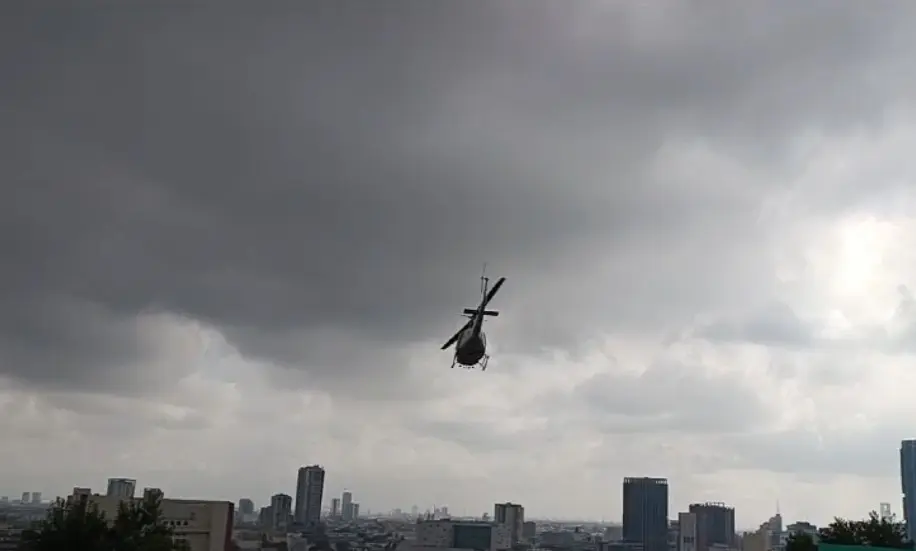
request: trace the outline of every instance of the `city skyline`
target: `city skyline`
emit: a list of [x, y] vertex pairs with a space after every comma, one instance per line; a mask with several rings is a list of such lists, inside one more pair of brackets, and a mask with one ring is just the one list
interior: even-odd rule
[[[0, 89], [0, 435], [3, 451], [0, 485], [11, 496], [38, 490], [47, 498], [124, 475], [172, 495], [264, 503], [274, 493], [295, 496], [295, 470], [318, 463], [328, 470], [323, 503], [351, 489], [362, 511], [446, 503], [454, 514], [478, 515], [507, 500], [524, 505], [526, 517], [620, 519], [619, 482], [625, 477], [664, 477], [670, 482], [669, 519], [695, 502], [721, 501], [735, 507], [738, 526], [754, 527], [780, 507], [786, 519], [825, 523], [835, 516], [861, 518], [885, 501], [901, 517], [899, 442], [916, 436], [912, 337], [916, 322], [916, 162], [911, 152], [916, 140], [916, 3], [830, 3], [829, 16], [808, 4], [748, 0], [719, 10], [682, 2], [388, 2], [352, 10], [317, 1], [184, 9], [163, 3], [44, 9], [24, 0], [0, 3], [3, 85]], [[439, 349], [479, 296], [477, 277], [486, 263], [488, 275], [508, 277], [487, 330], [487, 372], [450, 369], [451, 355]]]

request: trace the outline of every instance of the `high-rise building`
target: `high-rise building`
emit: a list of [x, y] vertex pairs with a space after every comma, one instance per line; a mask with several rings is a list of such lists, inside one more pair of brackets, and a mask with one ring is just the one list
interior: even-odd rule
[[623, 538], [625, 542], [639, 543], [643, 545], [644, 551], [667, 551], [668, 525], [668, 481], [664, 478], [636, 477], [626, 477], [623, 483]]
[[323, 468], [317, 465], [299, 468], [297, 479], [295, 511], [295, 521], [302, 526], [315, 526], [319, 523], [322, 503], [325, 472]]
[[344, 521], [349, 521], [353, 519], [352, 502], [352, 493], [348, 491], [344, 491], [342, 494], [341, 511], [341, 516]]
[[31, 495], [31, 503], [34, 504], [40, 504], [41, 502], [42, 497], [42, 493], [40, 492], [32, 492]]
[[768, 549], [771, 551], [779, 551], [784, 548], [784, 529], [782, 515], [778, 512], [765, 523], [768, 529], [769, 536]]
[[704, 503], [700, 504], [691, 504], [688, 511], [696, 516], [696, 548], [700, 550], [706, 550], [717, 544], [722, 546], [733, 547], [735, 535], [735, 509], [722, 503]]
[[903, 518], [906, 528], [907, 538], [912, 541], [916, 536], [916, 440], [902, 440], [900, 452], [902, 501], [903, 511]]
[[351, 520], [357, 520], [359, 517], [359, 511], [360, 507], [359, 503], [351, 503], [350, 508], [351, 512], [350, 517]]
[[516, 545], [522, 541], [522, 537], [524, 521], [524, 509], [521, 505], [508, 502], [495, 504], [494, 509], [494, 523], [505, 525], [508, 527], [512, 546]]
[[248, 498], [243, 498], [239, 500], [239, 514], [249, 516], [254, 514], [254, 504], [252, 500]]
[[270, 528], [275, 531], [280, 532], [284, 532], [289, 526], [292, 516], [292, 497], [286, 494], [276, 494], [271, 497], [271, 501], [270, 510], [272, 517], [270, 521]]
[[341, 498], [332, 498], [331, 502], [330, 515], [333, 518], [338, 518], [341, 514]]
[[125, 478], [109, 478], [108, 481], [106, 496], [109, 497], [117, 497], [123, 499], [133, 498], [135, 496], [136, 480]]
[[30, 500], [30, 492], [23, 492], [21, 496], [21, 498], [20, 502], [23, 504], [28, 504]]

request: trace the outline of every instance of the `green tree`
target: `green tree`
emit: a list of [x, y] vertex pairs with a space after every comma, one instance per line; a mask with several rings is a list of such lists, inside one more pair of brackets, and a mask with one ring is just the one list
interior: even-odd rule
[[122, 504], [112, 522], [94, 505], [83, 502], [68, 503], [59, 499], [52, 505], [46, 518], [35, 529], [23, 535], [23, 550], [31, 551], [186, 551], [187, 545], [173, 540], [173, 530], [163, 522], [159, 497], [152, 496], [145, 499]]
[[835, 518], [834, 522], [818, 531], [820, 542], [824, 543], [846, 545], [859, 545], [905, 549], [912, 549], [913, 545], [907, 538], [906, 531], [904, 525], [892, 519], [881, 518], [876, 512], [872, 511], [867, 519], [858, 521], [839, 518]]
[[786, 542], [785, 551], [817, 551], [817, 545], [813, 538], [810, 534], [802, 533], [791, 533]]
[[23, 548], [29, 551], [104, 551], [108, 550], [109, 528], [104, 513], [99, 511], [96, 506], [80, 502], [70, 504], [58, 498], [49, 510], [46, 518], [33, 530], [23, 532]]
[[120, 503], [118, 514], [111, 526], [110, 533], [111, 547], [112, 551], [163, 551], [184, 550], [186, 546], [173, 540], [174, 533], [173, 529], [166, 525], [162, 518], [161, 509], [161, 497], [154, 495], [149, 495], [140, 500]]

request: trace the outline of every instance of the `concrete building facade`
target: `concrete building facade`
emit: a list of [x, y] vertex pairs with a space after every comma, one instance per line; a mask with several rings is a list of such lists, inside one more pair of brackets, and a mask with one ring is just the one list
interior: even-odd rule
[[678, 529], [677, 551], [698, 551], [697, 544], [697, 517], [695, 513], [689, 512], [682, 512], [678, 514]]
[[522, 542], [523, 529], [524, 527], [524, 508], [519, 504], [508, 502], [495, 504], [494, 509], [494, 521], [498, 524], [508, 526], [512, 546]]
[[271, 497], [270, 511], [271, 517], [269, 525], [272, 530], [278, 532], [285, 532], [289, 527], [292, 520], [292, 497], [286, 494], [276, 494]]
[[[160, 504], [163, 521], [174, 530], [176, 540], [187, 544], [191, 551], [226, 551], [230, 548], [234, 511], [233, 502], [223, 501], [189, 500], [183, 499], [161, 499]], [[83, 501], [97, 506], [111, 522], [116, 518], [120, 503], [127, 500], [135, 500], [139, 498], [129, 498], [125, 499], [114, 496], [91, 494], [84, 488], [74, 488], [74, 493], [67, 499]]]
[[342, 492], [341, 512], [341, 516], [344, 521], [349, 521], [353, 519], [352, 512], [352, 493], [347, 491]]
[[416, 527], [416, 539], [413, 543], [417, 547], [448, 549], [469, 549], [491, 551], [503, 551], [512, 547], [511, 539], [508, 526], [483, 522], [474, 522], [443, 520], [426, 520], [418, 523]]
[[108, 481], [106, 496], [125, 499], [134, 498], [136, 490], [136, 480], [125, 478], [110, 478]]
[[332, 498], [331, 503], [330, 511], [330, 515], [332, 518], [336, 518], [340, 516], [341, 512], [341, 498]]
[[714, 546], [733, 548], [735, 541], [735, 509], [722, 503], [708, 503], [697, 503], [689, 505], [689, 512], [695, 514], [696, 524], [696, 546], [698, 551], [707, 551]]

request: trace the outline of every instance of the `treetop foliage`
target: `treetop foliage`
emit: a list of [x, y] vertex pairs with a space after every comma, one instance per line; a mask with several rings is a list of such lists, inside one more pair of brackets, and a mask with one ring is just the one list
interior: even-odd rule
[[22, 550], [27, 551], [187, 551], [187, 544], [173, 540], [174, 532], [163, 520], [160, 505], [161, 497], [153, 495], [143, 499], [122, 502], [114, 519], [109, 520], [95, 504], [77, 500], [71, 503], [59, 498], [49, 509], [47, 516], [35, 529], [24, 532]]
[[892, 519], [881, 518], [876, 512], [872, 511], [866, 520], [853, 520], [837, 518], [829, 525], [818, 530], [817, 541], [808, 534], [799, 533], [790, 535], [786, 545], [786, 551], [817, 551], [817, 544], [879, 547], [901, 549], [913, 549], [913, 543], [907, 539], [906, 531], [904, 525]]

